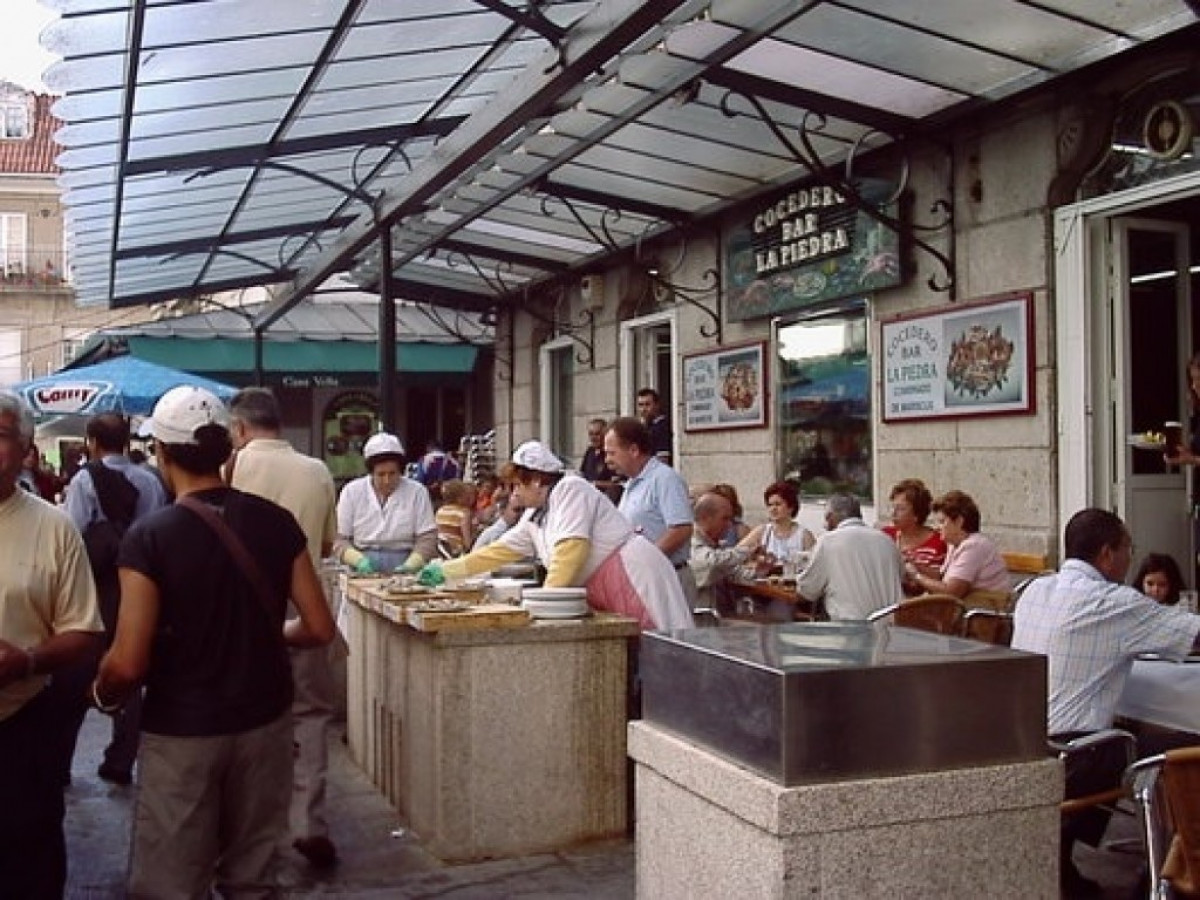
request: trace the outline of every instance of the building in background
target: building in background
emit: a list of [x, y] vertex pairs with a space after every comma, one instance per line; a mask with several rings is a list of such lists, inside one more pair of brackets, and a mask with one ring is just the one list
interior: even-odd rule
[[31, 92], [11, 83], [0, 81], [0, 387], [52, 372], [69, 362], [96, 329], [149, 317], [150, 309], [142, 308], [117, 312], [95, 307], [84, 309], [77, 307], [71, 277], [71, 248], [60, 203], [59, 170], [55, 160], [61, 149], [52, 136], [61, 125], [50, 110], [57, 97]]

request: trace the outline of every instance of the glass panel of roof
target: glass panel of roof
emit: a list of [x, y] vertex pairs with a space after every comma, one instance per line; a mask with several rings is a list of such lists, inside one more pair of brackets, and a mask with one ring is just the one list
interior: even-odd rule
[[[708, 170], [694, 164], [681, 153], [677, 156], [669, 157], [654, 153], [647, 147], [632, 151], [600, 143], [574, 158], [572, 165], [610, 172], [621, 177], [632, 177], [660, 184], [692, 189], [718, 197], [738, 194], [752, 187], [755, 182], [741, 173]], [[675, 148], [660, 145], [656, 150], [671, 150]], [[556, 180], [566, 180], [555, 173]]]
[[405, 55], [402, 65], [396, 65], [396, 61], [388, 58], [375, 58], [356, 60], [333, 60], [321, 74], [317, 84], [320, 89], [329, 91], [394, 81], [398, 83], [422, 81], [462, 75], [478, 58], [478, 50], [474, 48], [449, 47], [445, 48], [427, 48], [424, 52]]
[[925, 117], [965, 99], [961, 93], [930, 86], [857, 63], [836, 58], [827, 54], [796, 47], [773, 39], [763, 39], [731, 61], [728, 68], [788, 84], [803, 84], [805, 89], [915, 118]]
[[650, 182], [624, 172], [601, 169], [593, 169], [570, 163], [554, 171], [553, 182], [601, 193], [617, 198], [628, 196], [643, 202], [686, 212], [696, 211], [724, 194], [718, 191], [709, 192], [698, 189], [683, 189], [670, 185]]
[[288, 4], [265, 4], [223, 1], [217, 2], [150, 5], [145, 16], [144, 41], [145, 46], [167, 46], [177, 42], [214, 42], [252, 39], [272, 36], [281, 32], [308, 30], [327, 30], [335, 25], [345, 6], [343, 0], [288, 0]]
[[[242, 72], [268, 72], [276, 69], [310, 65], [329, 38], [326, 32], [304, 33], [289, 33], [196, 45], [157, 46], [149, 43], [143, 45], [142, 61], [138, 68], [139, 84], [167, 83], [189, 78], [202, 78]], [[199, 9], [208, 4], [197, 4]]]
[[205, 108], [248, 99], [291, 99], [300, 88], [309, 71], [305, 64], [256, 72], [235, 72], [201, 78], [181, 79], [165, 83], [139, 84], [135, 96], [135, 114], [143, 114], [158, 111], [176, 111]]
[[[516, 226], [486, 218], [480, 218], [466, 225], [464, 231], [476, 232], [508, 238], [516, 241], [553, 247], [566, 251], [588, 254], [602, 250], [604, 246], [594, 241], [579, 240], [549, 229], [541, 230]], [[546, 219], [547, 226], [553, 223]]]
[[977, 45], [971, 46], [913, 29], [906, 25], [834, 6], [823, 5], [775, 32], [774, 38], [918, 80], [969, 94], [987, 95], [996, 88], [1028, 76], [1030, 68], [1028, 64], [991, 52]]
[[1185, 23], [1193, 20], [1194, 12], [1184, 0], [1140, 0], [1136, 3], [1097, 3], [1092, 0], [1041, 0], [1041, 5], [1069, 16], [1086, 19], [1117, 33], [1130, 34], [1146, 39], [1164, 32], [1164, 28], [1178, 28], [1181, 17]]
[[968, 44], [979, 45], [1024, 61], [1031, 65], [1055, 68], [1058, 61], [1081, 52], [1088, 44], [1102, 39], [1106, 36], [1097, 28], [1083, 24], [1088, 17], [1085, 12], [1081, 20], [1066, 18], [1017, 0], [925, 0], [897, 5], [892, 14], [873, 0], [848, 0], [846, 5], [876, 16], [893, 18], [905, 25]]
[[340, 60], [380, 56], [398, 56], [447, 45], [477, 47], [482, 54], [508, 29], [506, 21], [477, 7], [471, 13], [443, 16], [428, 16], [414, 19], [373, 22], [358, 25], [349, 31], [334, 58]]

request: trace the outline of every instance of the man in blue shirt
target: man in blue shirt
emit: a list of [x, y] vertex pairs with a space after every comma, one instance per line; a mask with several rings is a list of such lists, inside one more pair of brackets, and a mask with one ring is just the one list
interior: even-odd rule
[[656, 458], [647, 426], [638, 418], [619, 417], [611, 423], [604, 437], [605, 457], [610, 467], [628, 479], [618, 507], [639, 533], [658, 546], [676, 568], [685, 596], [694, 608], [697, 598], [696, 582], [688, 564], [693, 527], [693, 515], [686, 483], [679, 473]]

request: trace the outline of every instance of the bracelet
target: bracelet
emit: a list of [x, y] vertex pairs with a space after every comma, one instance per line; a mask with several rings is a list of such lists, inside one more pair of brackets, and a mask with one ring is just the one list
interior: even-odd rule
[[110, 705], [105, 705], [101, 699], [98, 692], [98, 680], [93, 680], [91, 687], [91, 694], [94, 705], [102, 713], [111, 715], [121, 709], [122, 704], [118, 702]]

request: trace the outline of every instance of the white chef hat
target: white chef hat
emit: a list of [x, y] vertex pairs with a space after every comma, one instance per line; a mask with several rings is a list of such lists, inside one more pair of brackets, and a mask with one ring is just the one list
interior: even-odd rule
[[512, 456], [512, 462], [516, 465], [527, 469], [552, 474], [559, 474], [566, 470], [562, 460], [540, 441], [532, 440], [524, 443], [517, 447]]

